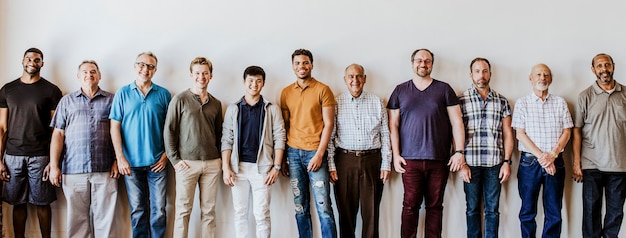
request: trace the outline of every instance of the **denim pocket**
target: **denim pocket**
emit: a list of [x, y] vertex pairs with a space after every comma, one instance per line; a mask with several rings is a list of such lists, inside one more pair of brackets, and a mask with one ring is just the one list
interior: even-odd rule
[[529, 167], [534, 165], [537, 161], [534, 156], [526, 156], [522, 155], [520, 158], [520, 166]]

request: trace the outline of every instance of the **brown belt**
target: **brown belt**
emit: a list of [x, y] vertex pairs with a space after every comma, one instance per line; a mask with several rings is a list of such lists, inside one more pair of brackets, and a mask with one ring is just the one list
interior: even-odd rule
[[340, 148], [338, 148], [339, 151], [345, 154], [349, 154], [359, 157], [367, 155], [376, 153], [380, 153], [381, 150], [380, 149], [364, 150], [348, 150]]

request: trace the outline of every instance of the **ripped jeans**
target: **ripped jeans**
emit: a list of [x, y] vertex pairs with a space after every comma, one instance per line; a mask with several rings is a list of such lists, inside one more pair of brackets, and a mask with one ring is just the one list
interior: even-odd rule
[[322, 237], [327, 238], [333, 238], [337, 237], [337, 233], [330, 195], [330, 186], [327, 159], [327, 154], [324, 155], [322, 164], [318, 170], [314, 172], [307, 172], [307, 167], [309, 162], [314, 155], [316, 151], [302, 150], [290, 147], [287, 147], [287, 157], [289, 165], [290, 181], [294, 198], [296, 218], [300, 238], [312, 238], [312, 225], [310, 211], [309, 212], [310, 199], [309, 184], [311, 184], [312, 189], [318, 216], [320, 220]]

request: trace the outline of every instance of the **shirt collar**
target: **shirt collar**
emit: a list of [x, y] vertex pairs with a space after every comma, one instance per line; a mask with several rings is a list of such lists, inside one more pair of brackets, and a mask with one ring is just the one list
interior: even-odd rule
[[[153, 91], [151, 90], [158, 91], [158, 87], [155, 87], [157, 86], [153, 83], [151, 83], [151, 86], [149, 90], [147, 91]], [[130, 84], [130, 88], [133, 89], [138, 89], [138, 88], [135, 81], [134, 81]]]
[[[482, 97], [478, 91], [473, 85], [468, 91], [469, 91], [470, 95], [474, 95], [481, 98], [482, 100]], [[494, 93], [492, 89], [490, 88], [489, 87], [489, 92], [487, 96], [486, 101], [488, 101], [492, 99], [493, 97], [493, 93]]]
[[[84, 96], [88, 98], [89, 98], [88, 96], [83, 93], [82, 88], [80, 88], [80, 89], [76, 91], [71, 94], [73, 97], [77, 97]], [[94, 96], [94, 98], [98, 96], [103, 96], [101, 88], [98, 87], [98, 89]]]
[[352, 101], [363, 101], [366, 96], [367, 98], [367, 94], [368, 95], [366, 91], [362, 91], [359, 97], [358, 98], [354, 98], [350, 92], [345, 93], [345, 97], [351, 100]]
[[[533, 91], [531, 94], [531, 99], [532, 97], [533, 101], [538, 101], [543, 102], [540, 97], [538, 97]], [[551, 96], [551, 95], [549, 92], [548, 95], [547, 95], [545, 100], [547, 101], [550, 100]]]
[[318, 81], [314, 78], [313, 77], [310, 79], [310, 83], [306, 86], [304, 88], [300, 88], [300, 87], [297, 82], [297, 81], [292, 85], [294, 85], [293, 88], [296, 89], [304, 89], [315, 86], [315, 85]]
[[241, 106], [248, 106], [254, 108], [258, 107], [264, 104], [265, 104], [264, 100], [262, 96], [260, 96], [259, 100], [256, 104], [252, 106], [248, 104], [245, 100], [245, 96], [241, 98], [240, 103]]
[[[601, 94], [605, 92], [605, 90], [603, 90], [598, 84], [596, 80], [592, 85], [592, 87], [595, 93], [597, 94]], [[614, 90], [616, 92], [621, 92], [622, 90], [622, 85], [615, 81], [615, 85]]]

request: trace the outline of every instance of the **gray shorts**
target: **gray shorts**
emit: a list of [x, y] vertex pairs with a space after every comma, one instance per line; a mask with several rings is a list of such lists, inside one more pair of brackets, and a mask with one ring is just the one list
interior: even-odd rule
[[54, 186], [48, 181], [43, 181], [43, 172], [49, 161], [49, 156], [17, 156], [4, 154], [4, 162], [10, 176], [10, 181], [5, 183], [3, 200], [12, 205], [18, 205], [28, 203], [35, 205], [48, 205], [56, 200], [56, 194]]

